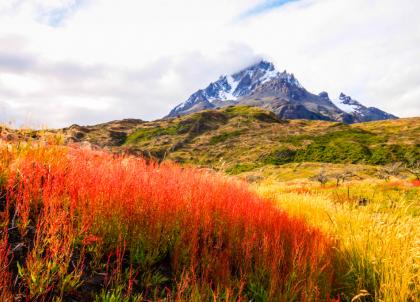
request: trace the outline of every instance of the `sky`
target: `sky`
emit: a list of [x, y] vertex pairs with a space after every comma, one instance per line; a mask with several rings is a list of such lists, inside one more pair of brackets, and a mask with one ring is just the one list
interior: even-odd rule
[[291, 72], [309, 92], [327, 91], [333, 101], [342, 92], [368, 106], [374, 106], [401, 117], [420, 116], [420, 23], [418, 19], [420, 1], [414, 0], [145, 0], [0, 0], [0, 123], [10, 123], [15, 126], [48, 127], [64, 127], [75, 123], [85, 125], [125, 118], [137, 118], [148, 120], [160, 118], [198, 89], [204, 88], [221, 75], [230, 74], [262, 59], [272, 61], [278, 70]]

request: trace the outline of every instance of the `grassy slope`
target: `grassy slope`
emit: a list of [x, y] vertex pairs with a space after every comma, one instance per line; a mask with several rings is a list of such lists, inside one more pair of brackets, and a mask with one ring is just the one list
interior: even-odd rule
[[137, 120], [121, 121], [87, 127], [72, 127], [64, 129], [65, 137], [71, 141], [85, 141], [117, 151], [126, 151], [154, 157], [174, 160], [178, 162], [204, 166], [223, 170], [235, 174], [268, 165], [278, 165], [295, 162], [317, 162], [367, 164], [375, 165], [399, 161], [408, 161], [420, 158], [420, 118], [393, 120], [346, 125], [334, 122], [303, 120], [279, 120], [271, 113], [258, 108], [244, 107], [231, 107], [222, 109], [205, 111], [174, 119], [143, 122]]

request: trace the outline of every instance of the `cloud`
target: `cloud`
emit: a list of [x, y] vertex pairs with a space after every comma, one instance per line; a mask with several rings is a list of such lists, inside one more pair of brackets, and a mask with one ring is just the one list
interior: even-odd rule
[[0, 101], [0, 125], [4, 124], [7, 120], [10, 120], [8, 114], [8, 113], [10, 110], [6, 104]]
[[33, 0], [29, 1], [5, 0], [0, 3], [0, 102], [7, 114], [0, 115], [0, 119], [41, 126], [62, 127], [73, 123], [88, 124], [129, 117], [152, 119], [161, 117], [196, 90], [202, 88], [222, 74], [229, 74], [250, 64], [261, 57], [272, 60], [280, 70], [286, 69], [294, 74], [307, 89], [315, 93], [325, 90], [334, 98], [342, 91], [365, 104], [378, 107], [400, 116], [420, 115], [418, 80], [420, 76], [420, 63], [417, 58], [420, 48], [420, 29], [414, 13], [420, 10], [420, 3], [412, 0], [354, 1], [316, 0], [285, 1], [233, 0], [226, 1], [192, 0], [119, 1], [105, 0]]
[[254, 45], [255, 51], [267, 53], [279, 67], [294, 72], [304, 86], [315, 93], [326, 90], [335, 98], [342, 91], [370, 106], [375, 106], [401, 116], [420, 116], [420, 100], [415, 93], [417, 86], [414, 82], [420, 78], [420, 62], [416, 59], [420, 50], [420, 28], [414, 14], [420, 7], [420, 2], [406, 0], [400, 1], [337, 1], [333, 0], [315, 1], [308, 0], [295, 3], [242, 22], [237, 32], [246, 32], [251, 39], [250, 44]]
[[0, 53], [0, 70], [10, 72], [19, 72], [27, 70], [34, 66], [34, 61], [30, 60], [32, 59], [24, 56], [17, 56], [12, 54], [4, 53]]
[[[130, 117], [146, 119], [156, 119], [166, 114], [176, 102], [188, 97], [190, 92], [198, 89], [223, 73], [234, 71], [257, 60], [258, 56], [247, 46], [232, 44], [214, 58], [196, 52], [164, 57], [150, 62], [140, 69], [101, 64], [89, 64], [70, 62], [55, 62], [39, 60], [36, 55], [24, 52], [12, 55], [0, 53], [0, 98], [5, 100], [9, 104], [8, 111], [15, 114], [7, 115], [14, 123], [40, 127], [47, 125], [51, 127], [60, 127], [74, 123], [89, 124]], [[8, 64], [1, 64], [3, 57]]]

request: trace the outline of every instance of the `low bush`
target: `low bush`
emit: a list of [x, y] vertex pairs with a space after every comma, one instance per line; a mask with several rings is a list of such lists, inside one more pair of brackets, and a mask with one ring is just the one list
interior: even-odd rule
[[[388, 164], [394, 162], [401, 162], [408, 163], [420, 159], [420, 146], [417, 144], [400, 146], [386, 143], [386, 138], [358, 129], [350, 129], [344, 130], [340, 129], [336, 131], [318, 136], [311, 137], [307, 135], [299, 135], [287, 137], [281, 141], [285, 146], [276, 149], [266, 156], [262, 158], [262, 163], [269, 164], [279, 165], [292, 162], [316, 162], [339, 163], [358, 163], [378, 165]], [[287, 145], [294, 145], [293, 149], [289, 148]], [[304, 141], [310, 141], [307, 145], [303, 144]], [[349, 126], [340, 126], [344, 128]]]
[[221, 134], [214, 136], [210, 138], [210, 144], [213, 145], [223, 142], [224, 142], [229, 139], [237, 137], [243, 133], [245, 131], [241, 130], [237, 130], [235, 131], [229, 132], [225, 132]]
[[334, 241], [316, 229], [309, 227], [303, 220], [291, 217], [268, 201], [248, 190], [244, 183], [235, 181], [223, 176], [167, 163], [162, 164], [148, 163], [140, 158], [116, 156], [105, 152], [55, 146], [39, 145], [0, 145], [0, 166], [7, 177], [2, 188], [8, 194], [1, 215], [4, 222], [0, 240], [0, 296], [42, 301], [71, 298], [86, 301], [118, 299], [124, 301], [145, 299], [154, 300], [163, 299], [181, 301], [235, 301], [240, 299], [258, 301], [312, 301], [328, 299], [334, 278], [332, 264]]

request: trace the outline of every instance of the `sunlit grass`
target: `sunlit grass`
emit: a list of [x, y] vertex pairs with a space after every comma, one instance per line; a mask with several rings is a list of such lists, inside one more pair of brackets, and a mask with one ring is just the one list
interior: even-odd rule
[[[361, 182], [352, 182], [337, 188], [333, 185], [322, 188], [314, 183], [306, 182], [296, 184], [278, 183], [269, 180], [259, 185], [257, 189], [263, 196], [275, 199], [280, 207], [286, 210], [289, 214], [299, 217], [303, 217], [312, 225], [317, 226], [338, 238], [337, 253], [335, 269], [340, 272], [336, 281], [337, 291], [345, 302], [362, 293], [359, 302], [371, 298], [375, 301], [420, 301], [420, 205], [419, 190], [409, 182], [396, 181], [388, 183], [371, 179]], [[368, 292], [370, 296], [365, 296], [364, 289]]]

